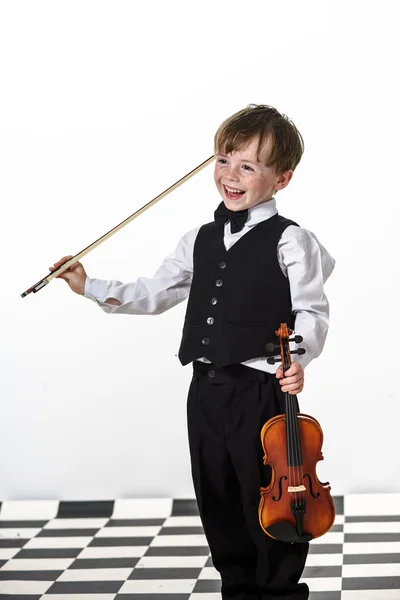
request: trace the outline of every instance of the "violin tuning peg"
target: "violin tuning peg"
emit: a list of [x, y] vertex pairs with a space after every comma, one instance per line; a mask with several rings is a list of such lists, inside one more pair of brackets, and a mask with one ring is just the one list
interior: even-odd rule
[[291, 351], [292, 356], [294, 354], [302, 355], [306, 353], [306, 350], [302, 348], [298, 348], [298, 349]]
[[269, 357], [268, 359], [267, 357], [267, 363], [273, 365], [277, 362], [280, 362], [280, 360], [273, 357]]
[[288, 340], [290, 342], [295, 342], [297, 344], [301, 343], [303, 341], [303, 337], [300, 335], [296, 335], [295, 337]]
[[280, 350], [280, 346], [271, 342], [266, 345], [265, 348], [266, 351], [269, 355], [278, 354]]

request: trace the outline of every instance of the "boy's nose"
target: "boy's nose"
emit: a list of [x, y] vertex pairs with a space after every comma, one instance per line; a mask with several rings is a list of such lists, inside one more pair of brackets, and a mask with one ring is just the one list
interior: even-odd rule
[[227, 173], [226, 174], [227, 179], [238, 181], [239, 179], [239, 172], [237, 168], [235, 167], [230, 167]]

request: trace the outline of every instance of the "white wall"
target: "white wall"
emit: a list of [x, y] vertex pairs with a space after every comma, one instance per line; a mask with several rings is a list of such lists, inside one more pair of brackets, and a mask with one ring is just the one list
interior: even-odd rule
[[[7, 1], [0, 3], [0, 46], [1, 342], [0, 499], [92, 499], [192, 494], [186, 433], [185, 406], [190, 367], [183, 369], [176, 358], [185, 307], [184, 303], [159, 317], [108, 316], [88, 300], [71, 293], [63, 281], [55, 281], [37, 294], [21, 299], [21, 293], [48, 273], [48, 266], [65, 254], [74, 255], [211, 155], [214, 132], [223, 119], [250, 103], [270, 103], [294, 120], [305, 140], [306, 152], [288, 188], [278, 194], [279, 210], [316, 234], [338, 263], [325, 289], [331, 304], [331, 328], [323, 355], [307, 368], [305, 389], [299, 397], [302, 411], [316, 416], [325, 431], [324, 460], [317, 469], [322, 480], [330, 479], [335, 494], [361, 492], [399, 492], [399, 390], [397, 360], [398, 275], [399, 157], [397, 2], [271, 2], [265, 1], [193, 2]], [[153, 273], [184, 232], [210, 219], [219, 200], [209, 167], [86, 257], [84, 263], [90, 276], [126, 280]]]

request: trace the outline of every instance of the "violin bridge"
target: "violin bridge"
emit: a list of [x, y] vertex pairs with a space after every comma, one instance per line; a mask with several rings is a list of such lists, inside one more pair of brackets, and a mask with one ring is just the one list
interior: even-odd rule
[[294, 493], [298, 492], [302, 492], [306, 491], [306, 489], [304, 485], [301, 485], [297, 486], [289, 486], [288, 488], [288, 492]]

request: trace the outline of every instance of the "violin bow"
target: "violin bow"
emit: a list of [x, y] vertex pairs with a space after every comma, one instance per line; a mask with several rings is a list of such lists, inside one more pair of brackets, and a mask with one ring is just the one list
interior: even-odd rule
[[53, 279], [69, 268], [73, 264], [78, 261], [84, 256], [133, 220], [157, 202], [162, 199], [212, 162], [214, 155], [213, 155], [161, 193], [139, 209], [115, 227], [99, 238], [63, 264], [21, 294], [22, 299], [32, 292], [35, 293], [44, 287]]

